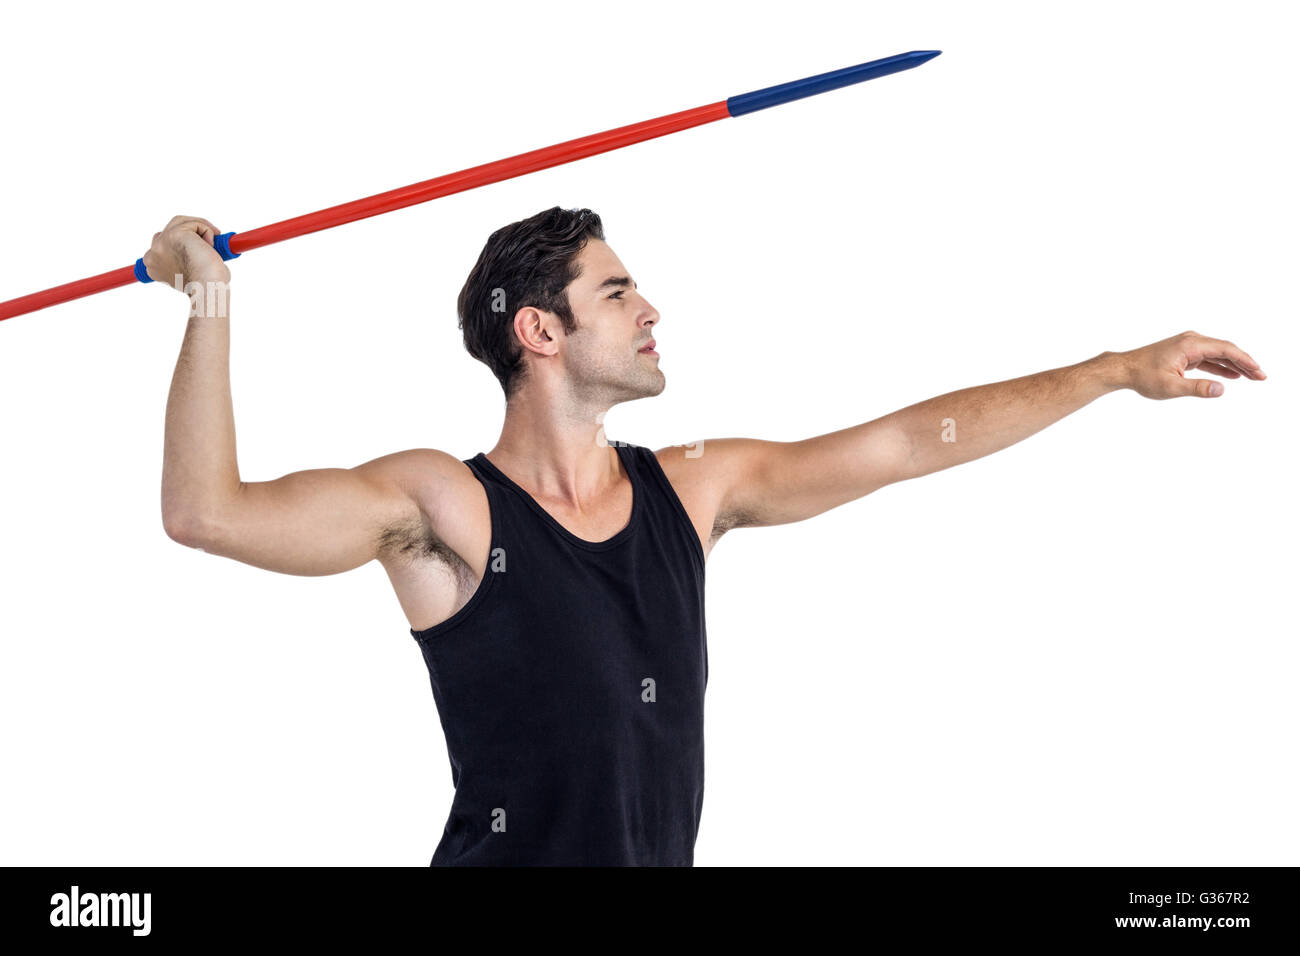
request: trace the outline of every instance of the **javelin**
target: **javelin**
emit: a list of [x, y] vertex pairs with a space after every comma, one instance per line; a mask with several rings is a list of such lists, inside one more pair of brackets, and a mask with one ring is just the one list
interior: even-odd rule
[[[725, 118], [737, 116], [919, 66], [940, 54], [939, 50], [909, 52], [730, 97], [725, 100], [579, 138], [463, 170], [240, 233], [228, 232], [215, 237], [213, 245], [226, 261], [249, 250], [558, 165]], [[0, 303], [0, 320], [136, 282], [151, 282], [141, 258], [135, 264]]]

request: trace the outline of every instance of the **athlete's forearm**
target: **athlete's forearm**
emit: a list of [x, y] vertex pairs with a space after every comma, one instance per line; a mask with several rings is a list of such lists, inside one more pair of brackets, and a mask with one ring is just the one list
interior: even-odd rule
[[174, 372], [166, 410], [162, 496], [163, 521], [171, 529], [186, 531], [198, 525], [239, 489], [240, 479], [237, 463], [234, 420], [229, 371], [230, 322], [229, 313], [229, 291], [227, 286], [225, 308], [190, 316]]
[[1104, 352], [1083, 362], [1010, 380], [955, 391], [909, 406], [885, 418], [907, 437], [910, 454], [905, 465], [904, 481], [1000, 451], [1056, 422], [1108, 392], [1126, 387], [1126, 369], [1118, 353]]

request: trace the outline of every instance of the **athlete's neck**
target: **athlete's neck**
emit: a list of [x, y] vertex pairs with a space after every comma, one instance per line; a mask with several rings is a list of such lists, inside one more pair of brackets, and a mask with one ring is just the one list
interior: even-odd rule
[[624, 480], [616, 449], [606, 443], [603, 421], [607, 407], [582, 407], [575, 402], [551, 403], [520, 393], [508, 403], [501, 434], [496, 444], [486, 455], [494, 465], [535, 496], [565, 503], [576, 510], [583, 510], [588, 503], [602, 500]]

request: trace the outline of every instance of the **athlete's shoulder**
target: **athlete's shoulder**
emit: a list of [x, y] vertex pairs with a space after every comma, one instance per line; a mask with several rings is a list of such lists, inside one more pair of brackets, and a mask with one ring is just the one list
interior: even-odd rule
[[463, 482], [467, 479], [473, 480], [473, 475], [465, 462], [446, 451], [424, 447], [406, 449], [385, 455], [366, 463], [367, 471], [379, 474], [408, 491], [423, 487], [430, 482]]
[[719, 537], [733, 526], [730, 517], [723, 512], [724, 504], [736, 483], [744, 480], [746, 469], [763, 443], [757, 440], [744, 438], [721, 438], [695, 441], [666, 446], [652, 453], [682, 504], [700, 540], [706, 560]]
[[667, 477], [675, 485], [727, 485], [743, 474], [746, 467], [770, 443], [758, 439], [729, 437], [694, 441], [666, 446], [652, 452]]
[[436, 541], [446, 543], [458, 553], [476, 553], [477, 534], [488, 527], [486, 497], [482, 484], [464, 461], [445, 451], [426, 447], [405, 449], [375, 460], [387, 478], [415, 502], [419, 516], [385, 530], [385, 538], [403, 552], [409, 552], [412, 542]]
[[482, 484], [464, 461], [445, 451], [426, 447], [406, 449], [383, 456], [367, 463], [365, 467], [373, 475], [377, 475], [390, 487], [398, 489], [402, 495], [412, 500], [425, 521], [431, 521], [436, 527], [456, 519], [458, 514], [483, 503], [486, 499]]

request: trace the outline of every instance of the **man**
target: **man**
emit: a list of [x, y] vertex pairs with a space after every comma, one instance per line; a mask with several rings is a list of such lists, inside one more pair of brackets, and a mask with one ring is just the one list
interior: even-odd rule
[[703, 703], [708, 667], [704, 612], [704, 563], [718, 539], [730, 529], [804, 520], [885, 486], [982, 457], [1027, 437], [1110, 391], [1129, 387], [1149, 399], [1218, 395], [1222, 385], [1183, 374], [1198, 369], [1229, 378], [1265, 379], [1256, 361], [1232, 343], [1187, 332], [1129, 352], [1105, 352], [1072, 366], [946, 394], [857, 426], [791, 443], [732, 437], [658, 449], [605, 441], [602, 420], [613, 404], [659, 394], [665, 387], [654, 332], [660, 317], [605, 240], [600, 218], [589, 210], [553, 208], [492, 233], [457, 302], [466, 349], [494, 372], [507, 397], [504, 426], [493, 450], [465, 460], [425, 447], [390, 454], [354, 467], [299, 471], [268, 482], [244, 482], [237, 466], [228, 366], [228, 294], [229, 271], [211, 243], [219, 230], [205, 219], [177, 216], [156, 236], [144, 261], [151, 277], [186, 284], [195, 297], [167, 407], [162, 504], [166, 534], [180, 543], [280, 573], [324, 576], [379, 560], [387, 572], [426, 661], [457, 789], [432, 865], [691, 865], [703, 798]]

